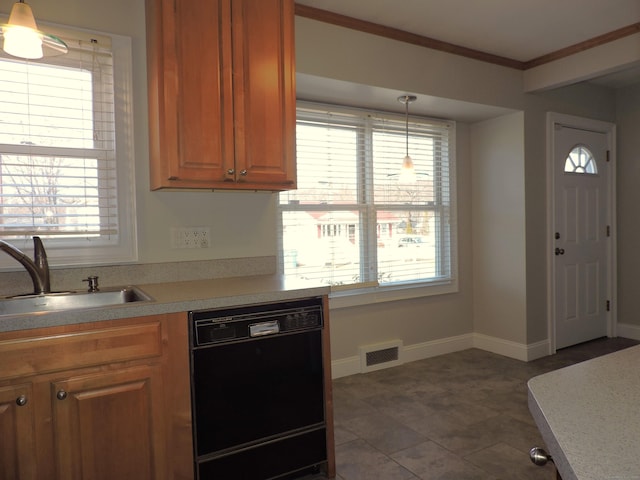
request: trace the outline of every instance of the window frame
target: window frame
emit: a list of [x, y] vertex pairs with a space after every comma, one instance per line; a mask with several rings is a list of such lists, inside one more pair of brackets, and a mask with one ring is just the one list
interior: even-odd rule
[[[130, 37], [69, 27], [46, 27], [47, 30], [66, 40], [71, 39], [88, 42], [92, 38], [106, 38], [110, 39], [113, 64], [112, 80], [113, 84], [114, 145], [117, 191], [116, 195], [118, 227], [117, 237], [113, 242], [104, 241], [104, 234], [97, 238], [82, 237], [70, 238], [43, 238], [50, 267], [66, 266], [107, 265], [132, 263], [138, 261], [135, 197], [135, 179], [133, 117], [133, 73], [132, 42]], [[0, 238], [29, 254], [33, 244], [31, 237], [14, 237], [6, 236]], [[0, 271], [20, 270], [18, 263], [7, 255], [0, 255]], [[64, 68], [65, 64], [64, 56], [58, 61], [54, 58], [30, 62], [37, 63], [57, 64]], [[43, 147], [34, 151], [44, 151], [64, 151], [65, 147]], [[98, 177], [101, 183], [105, 179]]]
[[[448, 133], [448, 177], [449, 193], [448, 218], [452, 221], [448, 226], [448, 236], [449, 252], [444, 252], [440, 249], [436, 252], [439, 257], [448, 255], [449, 275], [440, 279], [418, 280], [388, 284], [379, 284], [375, 282], [365, 282], [342, 286], [331, 286], [332, 307], [337, 308], [387, 301], [391, 301], [457, 292], [458, 288], [457, 206], [456, 174], [456, 125], [454, 121], [411, 116], [410, 120], [440, 125], [449, 124]], [[284, 273], [283, 224], [283, 212], [323, 210], [338, 211], [342, 210], [364, 212], [365, 217], [376, 219], [376, 212], [392, 210], [402, 211], [411, 210], [423, 212], [441, 210], [445, 208], [442, 202], [438, 205], [424, 205], [416, 206], [375, 203], [372, 183], [363, 192], [361, 182], [372, 182], [373, 171], [373, 154], [364, 152], [372, 150], [374, 127], [366, 126], [368, 138], [361, 144], [363, 152], [358, 151], [358, 163], [364, 161], [370, 164], [360, 176], [356, 205], [291, 205], [277, 201], [278, 243], [278, 268], [280, 273]], [[368, 114], [399, 120], [401, 116], [391, 113], [303, 101], [298, 101], [298, 120], [301, 116], [301, 112], [307, 109], [345, 113], [353, 113], [360, 116]], [[360, 227], [368, 238], [361, 242], [360, 258], [363, 259], [363, 248], [375, 247], [379, 222], [374, 220], [364, 222]], [[373, 252], [369, 252], [368, 258], [378, 271], [378, 248]], [[304, 120], [309, 119], [302, 113]], [[366, 262], [360, 261], [361, 266]], [[363, 177], [372, 177], [367, 180]], [[403, 126], [401, 134], [405, 131]]]

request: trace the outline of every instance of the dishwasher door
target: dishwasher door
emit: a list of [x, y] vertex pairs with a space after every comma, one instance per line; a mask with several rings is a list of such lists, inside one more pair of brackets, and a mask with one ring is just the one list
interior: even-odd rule
[[[284, 328], [268, 329], [277, 333], [214, 343], [192, 349], [192, 397], [196, 466], [199, 480], [226, 478], [259, 479], [276, 478], [326, 461], [326, 437], [323, 365], [322, 360], [322, 325], [287, 310], [278, 310], [267, 322], [280, 324]], [[263, 313], [257, 323], [246, 317], [235, 324], [237, 331], [253, 331], [249, 326], [266, 322]], [[225, 332], [234, 321], [233, 313], [227, 311], [222, 319]], [[286, 329], [295, 319], [296, 325], [311, 324], [312, 328]]]

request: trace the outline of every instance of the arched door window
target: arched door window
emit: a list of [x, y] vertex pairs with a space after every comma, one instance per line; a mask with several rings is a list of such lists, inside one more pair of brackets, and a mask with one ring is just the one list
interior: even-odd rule
[[594, 158], [591, 152], [583, 145], [578, 145], [571, 150], [565, 161], [564, 172], [567, 173], [590, 174], [597, 174], [597, 166]]

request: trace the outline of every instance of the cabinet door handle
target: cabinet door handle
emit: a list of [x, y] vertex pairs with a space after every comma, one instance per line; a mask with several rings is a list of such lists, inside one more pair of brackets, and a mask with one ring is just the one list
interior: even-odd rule
[[58, 391], [56, 395], [57, 399], [61, 400], [65, 400], [67, 397], [67, 392], [64, 390], [62, 389]]
[[547, 453], [543, 448], [537, 447], [532, 447], [529, 453], [530, 459], [535, 465], [540, 466], [544, 466], [549, 462], [553, 462], [552, 456]]
[[235, 170], [231, 168], [227, 170], [227, 175], [231, 176], [235, 174]]
[[24, 395], [20, 395], [16, 400], [16, 404], [19, 406], [25, 406], [28, 402], [28, 400], [26, 396]]
[[241, 169], [240, 175], [242, 176], [246, 176], [248, 173], [249, 172], [245, 169], [243, 169], [242, 171]]

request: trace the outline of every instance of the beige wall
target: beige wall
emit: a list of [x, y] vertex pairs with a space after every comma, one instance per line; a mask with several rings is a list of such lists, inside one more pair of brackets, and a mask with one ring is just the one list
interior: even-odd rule
[[[457, 312], [459, 301], [468, 302], [472, 297], [473, 327], [470, 331], [525, 345], [547, 340], [546, 203], [546, 111], [553, 111], [611, 121], [615, 120], [615, 100], [613, 92], [605, 88], [583, 84], [538, 94], [523, 94], [522, 72], [483, 63], [304, 19], [297, 19], [297, 67], [299, 72], [344, 81], [468, 102], [493, 105], [523, 112], [523, 114], [496, 120], [484, 126], [472, 125], [469, 143], [470, 159], [458, 150], [459, 175], [470, 175], [472, 190], [459, 188], [458, 205], [462, 208], [460, 220], [460, 295], [447, 298], [452, 312]], [[478, 216], [492, 214], [489, 210], [506, 199], [512, 202], [515, 212], [502, 212], [517, 220], [511, 231], [516, 240], [509, 248], [509, 257], [518, 261], [503, 272], [491, 265], [491, 259], [499, 260], [502, 241], [490, 243], [491, 232], [471, 229], [463, 210], [470, 203], [474, 225], [478, 225]], [[405, 345], [419, 342], [430, 334], [446, 336], [447, 332], [423, 322], [403, 337]], [[388, 318], [372, 311], [368, 323], [367, 341], [378, 333], [378, 341], [387, 334]], [[519, 163], [498, 173], [499, 165], [490, 162], [492, 152], [515, 152]], [[467, 317], [457, 316], [448, 325], [448, 335], [454, 335], [469, 324]], [[426, 304], [407, 319], [430, 318], [430, 305]], [[472, 265], [465, 264], [469, 258], [464, 254], [471, 244], [474, 254]], [[354, 318], [355, 313], [338, 311], [333, 316]], [[351, 339], [351, 356], [356, 354], [357, 342]], [[470, 270], [473, 276], [473, 284], [463, 281]], [[343, 335], [339, 321], [333, 336]], [[484, 151], [476, 165], [477, 148]], [[493, 138], [498, 144], [490, 145], [486, 138]], [[489, 275], [488, 283], [483, 283], [483, 274]], [[483, 201], [477, 210], [475, 199]], [[510, 289], [506, 293], [502, 287], [508, 284]], [[467, 304], [460, 311], [469, 312]], [[494, 219], [496, 225], [505, 220]], [[508, 317], [492, 318], [493, 314]], [[485, 257], [476, 259], [475, 254]]]
[[[618, 142], [617, 196], [618, 300], [618, 322], [640, 328], [640, 311], [636, 303], [639, 291], [638, 272], [640, 272], [640, 216], [638, 212], [640, 201], [640, 137], [638, 133], [640, 122], [640, 84], [619, 90], [617, 97], [617, 136]], [[635, 333], [640, 334], [640, 330]]]
[[332, 355], [333, 359], [343, 359], [358, 355], [358, 347], [399, 339], [406, 346], [426, 343], [459, 335], [468, 334], [473, 331], [471, 241], [471, 204], [470, 200], [471, 180], [469, 161], [469, 128], [464, 124], [458, 124], [456, 141], [458, 178], [457, 182], [458, 218], [459, 292], [450, 294], [340, 309], [332, 309], [331, 314], [331, 329]]
[[489, 105], [520, 109], [525, 105], [522, 93], [522, 72], [433, 50], [298, 17], [296, 21], [296, 68], [298, 72], [361, 84]]
[[471, 127], [472, 200], [473, 270], [474, 326], [477, 333], [526, 344], [526, 259], [524, 175], [524, 114], [520, 112], [477, 123]]
[[526, 95], [525, 122], [525, 172], [527, 264], [527, 344], [544, 341], [547, 337], [547, 273], [546, 266], [548, 255], [547, 249], [546, 164], [546, 114], [550, 111], [606, 121], [616, 122], [615, 91], [588, 84], [577, 84], [536, 95]]
[[[138, 224], [139, 260], [143, 263], [262, 256], [274, 255], [277, 247], [274, 221], [276, 195], [269, 193], [149, 192], [147, 99], [146, 78], [146, 54], [144, 0], [58, 0], [54, 1], [37, 0], [29, 2], [41, 27], [45, 21], [63, 25], [75, 26], [132, 37], [133, 69], [136, 196]], [[212, 249], [172, 249], [170, 243], [170, 228], [178, 226], [210, 226], [212, 234]], [[8, 10], [12, 4], [8, 2], [2, 6]]]
[[[607, 120], [615, 119], [615, 102], [611, 93], [602, 88], [577, 86], [541, 95], [523, 94], [522, 72], [299, 18], [295, 21], [298, 70], [309, 75], [479, 104], [503, 107], [524, 112], [510, 119], [517, 121], [516, 132], [508, 118], [477, 126], [459, 123], [457, 143], [459, 227], [459, 293], [370, 306], [335, 310], [332, 314], [333, 359], [356, 356], [358, 346], [398, 338], [408, 345], [472, 333], [474, 329], [474, 313], [478, 314], [477, 329], [489, 335], [524, 344], [546, 339], [545, 200], [546, 190], [544, 113], [549, 110]], [[140, 261], [144, 263], [276, 255], [276, 225], [275, 194], [149, 192], [148, 167], [144, 6], [143, 0], [113, 0], [108, 2], [93, 0], [31, 0], [37, 18], [61, 24], [73, 25], [131, 36], [133, 41], [133, 61], [136, 186]], [[524, 211], [527, 217], [512, 228], [517, 241], [511, 255], [525, 259], [504, 273], [480, 259], [474, 264], [492, 275], [493, 288], [487, 292], [482, 281], [482, 270], [474, 274], [472, 216], [476, 214], [472, 201], [472, 185], [476, 196], [484, 201], [482, 208], [487, 209], [500, 198], [514, 199], [517, 211], [505, 212], [516, 218]], [[212, 248], [204, 250], [172, 250], [169, 243], [171, 226], [212, 226]], [[500, 301], [507, 278], [517, 286], [517, 301], [504, 310], [493, 311], [487, 305]], [[508, 169], [500, 169], [491, 151], [502, 152], [504, 148], [519, 155], [518, 164]], [[504, 176], [473, 177], [475, 158], [469, 153], [475, 150], [474, 140], [484, 152], [477, 172], [500, 170]], [[477, 254], [496, 256], [498, 249], [483, 238], [476, 248]], [[514, 191], [497, 191], [493, 199], [490, 192], [501, 185], [518, 186]], [[516, 319], [489, 320], [492, 313], [515, 315]], [[474, 310], [474, 285], [479, 286], [482, 301]], [[487, 144], [487, 138], [507, 141], [507, 146]], [[491, 215], [487, 210], [477, 214]]]

